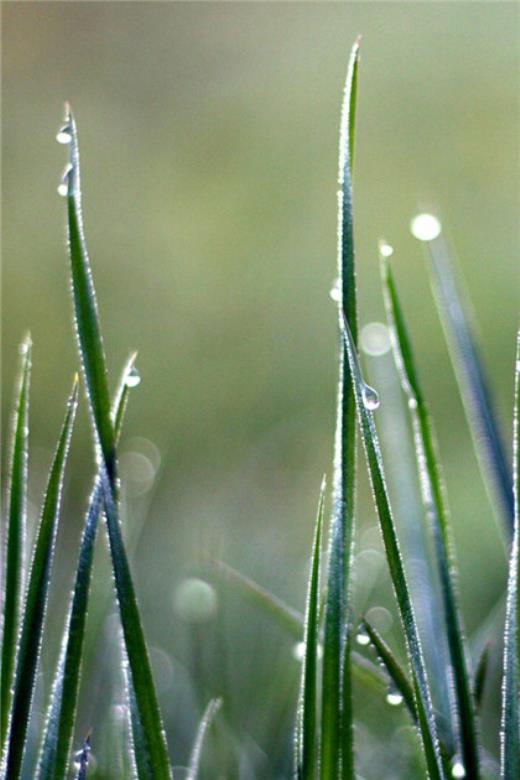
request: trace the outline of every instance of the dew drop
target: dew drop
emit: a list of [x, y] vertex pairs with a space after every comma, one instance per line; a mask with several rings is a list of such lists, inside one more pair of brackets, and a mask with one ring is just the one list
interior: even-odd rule
[[363, 630], [359, 630], [356, 636], [356, 641], [359, 645], [364, 646], [368, 646], [370, 643], [370, 638], [368, 634]]
[[330, 297], [333, 301], [337, 303], [341, 301], [341, 296], [340, 281], [337, 277], [334, 281], [332, 286], [329, 292]]
[[410, 229], [413, 236], [419, 240], [425, 242], [432, 241], [440, 235], [442, 228], [440, 220], [435, 215], [427, 213], [422, 213], [415, 216], [410, 223]]
[[305, 652], [305, 642], [297, 642], [292, 649], [292, 654], [295, 659], [300, 662], [303, 660]]
[[387, 258], [393, 255], [394, 250], [393, 247], [386, 242], [382, 240], [379, 244], [379, 251], [382, 257], [386, 257]]
[[141, 381], [141, 377], [138, 370], [135, 366], [132, 366], [126, 377], [126, 387], [133, 388], [139, 385]]
[[365, 354], [376, 357], [386, 354], [390, 349], [391, 345], [388, 327], [382, 322], [370, 322], [363, 326], [360, 335], [360, 344], [361, 348]]
[[58, 186], [57, 190], [59, 195], [63, 197], [67, 196], [69, 192], [69, 178], [73, 168], [70, 162], [65, 168], [61, 178], [60, 184]]
[[365, 384], [362, 391], [363, 404], [367, 410], [372, 411], [376, 410], [380, 404], [379, 396], [376, 390], [369, 385]]
[[417, 405], [417, 401], [414, 397], [410, 397], [408, 400], [408, 406], [410, 410], [414, 410], [417, 409], [418, 403]]
[[388, 690], [386, 697], [386, 702], [391, 706], [398, 706], [402, 704], [403, 700], [403, 696], [395, 689]]
[[56, 139], [58, 143], [65, 145], [70, 143], [72, 139], [72, 133], [71, 126], [67, 123], [62, 126], [59, 130], [56, 136]]
[[452, 763], [451, 770], [451, 776], [457, 780], [461, 780], [466, 777], [466, 772], [465, 768], [463, 764], [459, 758], [455, 758]]

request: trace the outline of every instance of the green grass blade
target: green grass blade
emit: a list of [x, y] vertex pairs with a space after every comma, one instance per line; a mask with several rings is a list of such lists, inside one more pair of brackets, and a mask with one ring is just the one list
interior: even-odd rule
[[508, 538], [512, 536], [514, 511], [512, 482], [509, 463], [495, 411], [488, 380], [469, 314], [469, 308], [456, 280], [446, 245], [441, 235], [427, 244], [429, 253], [434, 295], [445, 334], [472, 436], [475, 450], [490, 494], [498, 500], [492, 502], [501, 508]]
[[148, 762], [153, 771], [154, 780], [171, 777], [165, 736], [133, 582], [119, 522], [115, 437], [110, 412], [106, 366], [93, 282], [84, 238], [81, 211], [79, 156], [76, 126], [72, 113], [68, 109], [66, 119], [70, 134], [70, 162], [67, 174], [67, 196], [70, 264], [77, 339], [90, 407], [95, 439], [100, 449], [103, 498], [116, 591], [125, 646], [138, 713], [146, 746]]
[[31, 362], [31, 343], [29, 335], [23, 342], [20, 348], [22, 357], [17, 389], [12, 437], [8, 496], [3, 617], [0, 688], [0, 753], [3, 749], [6, 741], [20, 619], [21, 596], [23, 587], [23, 578], [26, 513], [29, 393]]
[[491, 647], [491, 643], [489, 641], [484, 647], [478, 659], [474, 679], [473, 693], [477, 709], [481, 710], [483, 701], [489, 663]]
[[[90, 499], [81, 541], [71, 603], [61, 646], [60, 656], [52, 688], [51, 700], [48, 711], [38, 763], [37, 780], [59, 780], [66, 776], [70, 758], [82, 664], [86, 620], [87, 616], [95, 541], [102, 504], [102, 490], [101, 477], [98, 473], [96, 478]], [[133, 370], [135, 355], [132, 355], [124, 368], [113, 406], [112, 418], [114, 422], [116, 438], [120, 435], [124, 412], [129, 394], [128, 376]]]
[[26, 740], [28, 724], [42, 640], [44, 624], [60, 509], [64, 475], [78, 400], [78, 380], [76, 376], [68, 402], [67, 409], [50, 472], [36, 539], [23, 611], [23, 618], [21, 636], [18, 654], [9, 730], [4, 760], [6, 776], [13, 780], [20, 777]]
[[417, 711], [415, 703], [413, 687], [410, 683], [406, 674], [399, 662], [387, 644], [376, 629], [365, 619], [362, 622], [362, 628], [367, 634], [379, 658], [383, 664], [397, 693], [405, 704], [413, 720], [417, 722]]
[[374, 497], [391, 577], [397, 600], [410, 662], [420, 732], [429, 776], [434, 780], [445, 777], [440, 753], [436, 725], [433, 713], [428, 680], [423, 658], [422, 650], [411, 598], [407, 582], [386, 486], [380, 446], [371, 409], [378, 405], [375, 392], [364, 383], [358, 361], [355, 344], [346, 318], [344, 318], [343, 336], [351, 374], [359, 423]]
[[513, 437], [513, 477], [515, 513], [513, 542], [510, 556], [504, 640], [503, 684], [502, 689], [503, 693], [501, 731], [501, 780], [516, 780], [520, 775], [520, 497], [519, 493], [520, 489], [520, 330], [517, 337], [515, 372], [514, 428]]
[[207, 733], [212, 723], [222, 704], [222, 699], [216, 698], [209, 702], [204, 712], [199, 725], [189, 761], [188, 770], [186, 780], [196, 780], [198, 776], [199, 772], [202, 750]]
[[298, 707], [297, 711], [295, 741], [296, 755], [296, 775], [299, 780], [314, 780], [317, 763], [317, 736], [316, 731], [318, 711], [317, 690], [317, 671], [319, 651], [320, 572], [325, 489], [326, 485], [324, 478], [321, 486], [313, 545], [306, 604], [304, 636], [304, 647]]
[[[355, 406], [344, 348], [340, 339], [333, 486], [333, 504], [328, 549], [327, 593], [325, 611], [322, 687], [321, 748], [320, 776], [322, 780], [336, 780], [353, 776], [353, 750], [350, 654], [347, 642], [348, 621], [347, 598], [349, 587], [353, 533], [353, 521], [355, 490]], [[357, 340], [357, 317], [354, 260], [351, 171], [354, 142], [354, 124], [359, 46], [357, 40], [351, 53], [345, 88], [340, 135], [339, 166], [338, 241], [338, 312], [344, 312]]]
[[466, 655], [466, 645], [454, 580], [456, 565], [450, 531], [446, 496], [434, 435], [433, 425], [420, 388], [412, 350], [388, 259], [381, 255], [381, 269], [384, 295], [394, 355], [403, 390], [406, 395], [412, 423], [423, 503], [431, 531], [440, 578], [446, 633], [451, 664], [453, 669], [461, 747], [462, 762], [468, 776], [476, 779], [480, 777], [478, 739], [475, 710]]

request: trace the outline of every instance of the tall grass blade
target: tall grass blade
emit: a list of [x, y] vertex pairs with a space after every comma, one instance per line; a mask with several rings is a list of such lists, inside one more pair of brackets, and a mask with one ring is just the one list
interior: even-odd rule
[[[81, 540], [71, 603], [62, 640], [59, 660], [53, 683], [50, 703], [47, 715], [37, 769], [37, 780], [58, 780], [66, 776], [70, 758], [81, 672], [85, 631], [89, 599], [95, 541], [102, 504], [102, 486], [100, 473], [98, 474], [92, 490]], [[112, 416], [117, 440], [120, 434], [129, 391], [128, 378], [133, 370], [136, 355], [132, 355], [124, 368], [114, 401]]]
[[316, 728], [318, 719], [317, 674], [319, 651], [319, 622], [321, 553], [325, 490], [326, 484], [324, 478], [321, 486], [315, 530], [306, 604], [304, 636], [304, 647], [299, 697], [296, 721], [295, 748], [296, 756], [296, 775], [299, 780], [314, 780], [317, 763], [317, 737]]
[[385, 480], [380, 446], [374, 422], [372, 409], [377, 405], [375, 392], [364, 383], [358, 361], [354, 339], [345, 316], [343, 320], [343, 335], [355, 396], [358, 418], [367, 461], [370, 478], [391, 577], [397, 600], [411, 667], [419, 727], [429, 776], [434, 780], [445, 777], [440, 753], [436, 725], [432, 708], [430, 691], [415, 617], [387, 491]]
[[504, 640], [504, 666], [502, 690], [501, 753], [501, 780], [514, 780], [520, 776], [520, 493], [520, 330], [517, 336], [515, 371], [514, 428], [513, 437], [513, 477], [515, 513], [513, 542], [510, 556]]
[[209, 702], [204, 712], [199, 725], [189, 761], [188, 770], [186, 780], [196, 780], [199, 774], [200, 764], [204, 742], [208, 731], [215, 717], [222, 705], [222, 699], [216, 698]]
[[77, 339], [90, 407], [95, 439], [100, 451], [103, 498], [116, 591], [125, 645], [135, 697], [147, 750], [149, 763], [152, 768], [154, 780], [171, 777], [166, 741], [132, 578], [119, 524], [115, 437], [110, 412], [106, 365], [94, 289], [84, 236], [81, 213], [79, 157], [76, 125], [71, 112], [67, 108], [66, 121], [70, 130], [70, 162], [67, 174], [67, 197], [70, 263]]
[[494, 406], [485, 369], [478, 347], [467, 304], [454, 274], [447, 247], [442, 235], [427, 244], [429, 253], [434, 294], [460, 390], [479, 463], [491, 495], [497, 499], [494, 503], [501, 508], [508, 539], [512, 536], [514, 509], [510, 468]]
[[24, 579], [24, 548], [25, 544], [29, 408], [29, 393], [31, 362], [31, 341], [28, 335], [21, 345], [20, 350], [22, 357], [17, 387], [12, 437], [8, 497], [5, 561], [4, 599], [3, 608], [3, 625], [0, 680], [0, 753], [4, 749], [7, 733], [20, 620], [20, 610]]
[[483, 701], [489, 663], [491, 647], [491, 643], [489, 641], [484, 647], [478, 659], [474, 679], [474, 685], [473, 689], [475, 702], [478, 711], [481, 709]]
[[23, 618], [21, 636], [17, 659], [15, 681], [7, 743], [4, 757], [6, 777], [15, 780], [20, 777], [26, 741], [29, 716], [33, 697], [38, 663], [41, 647], [51, 573], [52, 569], [63, 485], [64, 475], [78, 400], [78, 380], [76, 376], [68, 402], [67, 409], [50, 472], [36, 539], [23, 611]]
[[[321, 748], [320, 777], [324, 780], [350, 779], [354, 774], [350, 645], [347, 641], [348, 623], [347, 599], [348, 595], [352, 552], [355, 487], [355, 406], [344, 348], [340, 339], [333, 483], [333, 504], [328, 549], [327, 593], [325, 615], [322, 687]], [[338, 215], [338, 313], [344, 312], [352, 329], [354, 340], [358, 338], [354, 259], [351, 173], [354, 142], [357, 75], [359, 59], [359, 41], [355, 41], [351, 54], [345, 86], [340, 133]]]
[[423, 503], [431, 531], [440, 579], [447, 639], [457, 704], [462, 761], [467, 775], [477, 780], [480, 776], [478, 739], [475, 710], [466, 655], [465, 639], [454, 581], [456, 566], [450, 530], [445, 488], [436, 447], [432, 422], [420, 388], [412, 350], [389, 263], [387, 257], [381, 256], [381, 270], [384, 295], [394, 355], [403, 390], [407, 398], [412, 423]]

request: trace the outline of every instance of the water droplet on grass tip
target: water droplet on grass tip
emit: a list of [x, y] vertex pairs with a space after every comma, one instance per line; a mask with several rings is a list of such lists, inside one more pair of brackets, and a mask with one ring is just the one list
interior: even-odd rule
[[72, 131], [71, 126], [67, 123], [62, 126], [59, 130], [56, 136], [57, 142], [61, 144], [69, 144], [72, 139]]
[[362, 392], [363, 403], [366, 409], [370, 411], [374, 411], [379, 407], [380, 403], [379, 396], [376, 390], [369, 385], [365, 384], [363, 387]]
[[370, 643], [370, 638], [368, 634], [363, 630], [359, 630], [356, 636], [356, 641], [359, 645], [364, 646], [368, 646]]
[[125, 382], [127, 387], [133, 388], [139, 385], [141, 381], [141, 377], [138, 370], [135, 366], [132, 366], [127, 375]]
[[451, 772], [451, 776], [457, 780], [461, 780], [466, 777], [466, 771], [464, 766], [460, 759], [456, 758], [452, 761]]
[[412, 235], [419, 240], [425, 242], [432, 241], [440, 235], [442, 228], [440, 220], [434, 215], [427, 213], [422, 213], [415, 216], [411, 221], [410, 228]]
[[394, 250], [393, 247], [386, 242], [382, 240], [379, 244], [379, 251], [382, 257], [387, 257], [387, 258], [393, 255]]

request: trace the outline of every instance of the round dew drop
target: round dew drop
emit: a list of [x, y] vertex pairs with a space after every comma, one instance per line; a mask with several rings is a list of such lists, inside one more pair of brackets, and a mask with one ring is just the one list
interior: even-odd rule
[[126, 387], [133, 388], [139, 385], [141, 381], [141, 378], [138, 370], [134, 365], [128, 373], [126, 379]]
[[365, 631], [361, 630], [357, 633], [356, 637], [356, 641], [359, 645], [364, 646], [368, 646], [370, 643], [370, 637]]
[[340, 283], [339, 279], [335, 279], [331, 288], [329, 292], [330, 297], [333, 301], [337, 303], [341, 301], [341, 294]]
[[462, 762], [458, 759], [454, 759], [451, 769], [451, 776], [456, 780], [461, 780], [466, 777], [466, 773], [465, 768]]
[[386, 696], [386, 702], [391, 706], [397, 706], [401, 705], [403, 701], [403, 697], [398, 691], [394, 690], [390, 690]]
[[61, 127], [56, 136], [56, 139], [58, 143], [65, 145], [70, 143], [72, 139], [71, 127], [69, 125], [65, 125]]
[[374, 411], [379, 407], [380, 403], [379, 396], [376, 390], [369, 385], [365, 384], [362, 391], [363, 403], [366, 409], [370, 411]]
[[390, 336], [388, 328], [383, 322], [370, 322], [363, 326], [360, 336], [360, 344], [361, 348], [366, 355], [377, 357], [385, 354], [391, 349]]
[[440, 220], [435, 215], [427, 213], [422, 213], [415, 216], [411, 221], [410, 228], [412, 235], [419, 240], [425, 242], [432, 241], [440, 235], [442, 228]]
[[393, 255], [394, 250], [393, 247], [386, 242], [382, 240], [379, 244], [379, 251], [382, 257], [386, 257], [387, 258]]

